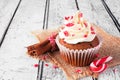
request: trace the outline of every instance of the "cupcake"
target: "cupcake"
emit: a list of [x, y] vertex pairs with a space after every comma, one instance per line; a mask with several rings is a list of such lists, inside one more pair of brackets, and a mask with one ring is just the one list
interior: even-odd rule
[[64, 26], [63, 24], [58, 35], [56, 38], [56, 43], [58, 46], [60, 50], [60, 54], [63, 59], [64, 60], [69, 64], [71, 64], [73, 66], [80, 66], [78, 67], [88, 66], [95, 58], [95, 54], [99, 52], [98, 51], [101, 45], [101, 41], [97, 34], [96, 33], [94, 26], [93, 26], [87, 21], [83, 18], [83, 14], [81, 12], [77, 12], [75, 15], [71, 16], [65, 17], [65, 21]]

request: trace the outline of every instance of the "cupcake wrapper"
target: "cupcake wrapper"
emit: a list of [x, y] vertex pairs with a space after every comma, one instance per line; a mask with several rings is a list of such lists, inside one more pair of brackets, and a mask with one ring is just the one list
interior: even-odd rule
[[60, 50], [60, 54], [65, 61], [73, 66], [81, 66], [79, 67], [87, 66], [95, 59], [95, 55], [98, 51], [101, 45], [101, 40], [99, 44], [99, 45], [93, 48], [91, 48], [84, 50], [76, 50], [78, 49], [75, 50], [67, 48], [59, 43], [59, 39], [57, 35], [56, 41], [56, 45], [57, 44]]

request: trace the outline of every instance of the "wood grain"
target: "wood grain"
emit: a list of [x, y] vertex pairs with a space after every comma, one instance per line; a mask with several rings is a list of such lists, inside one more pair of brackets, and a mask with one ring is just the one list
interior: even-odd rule
[[[91, 23], [94, 23], [102, 28], [108, 33], [115, 36], [120, 36], [120, 34], [113, 22], [109, 16], [107, 12], [102, 4], [101, 0], [78, 0], [79, 5], [80, 9], [84, 14], [84, 17], [88, 19]], [[117, 6], [116, 8], [117, 4], [119, 7], [119, 4], [115, 2], [118, 2], [116, 1], [114, 2], [113, 3], [116, 3], [116, 6], [113, 4], [110, 4], [109, 7], [114, 8], [112, 9], [117, 8]], [[118, 11], [113, 12], [116, 13], [120, 14], [119, 13], [119, 9], [117, 9]], [[120, 16], [117, 16], [118, 20], [120, 17]], [[109, 2], [109, 1], [110, 0], [106, 1]], [[111, 3], [112, 3], [112, 0], [111, 1]]]
[[[11, 24], [5, 39], [0, 50], [0, 80], [35, 80], [37, 75], [37, 68], [34, 68], [34, 64], [39, 62], [37, 61], [39, 60], [34, 60], [26, 55], [26, 46], [31, 44], [34, 43], [38, 42], [38, 40], [32, 35], [31, 31], [33, 30], [42, 29], [42, 25], [44, 12], [45, 0], [22, 0], [22, 1], [14, 18]], [[11, 11], [11, 7], [15, 6], [15, 4], [17, 0], [5, 0], [4, 3], [10, 2], [7, 4], [11, 4], [12, 5], [6, 6], [4, 5], [6, 9], [2, 9], [6, 11], [6, 12], [2, 13], [8, 15], [12, 15], [11, 13], [7, 12], [6, 8], [7, 9], [9, 10], [10, 9]], [[6, 25], [5, 23], [9, 20], [4, 16], [3, 15], [4, 21], [4, 25]], [[1, 27], [0, 25], [0, 29], [1, 31]], [[1, 1], [0, 3], [1, 5]], [[2, 10], [1, 8], [0, 10]]]
[[[4, 32], [8, 25], [10, 21], [10, 19], [11, 19], [16, 7], [17, 7], [17, 5], [19, 2], [19, 0], [12, 0], [14, 1], [8, 0], [1, 0], [0, 3], [0, 41], [2, 37]], [[14, 3], [13, 4], [13, 2], [14, 2]]]
[[[28, 57], [26, 54], [26, 46], [39, 42], [30, 32], [38, 29], [42, 29], [43, 17], [45, 5], [45, 0], [22, 0], [22, 2], [13, 20], [4, 42], [0, 50], [0, 80], [4, 79], [5, 80], [22, 80], [32, 80], [36, 79], [37, 70], [38, 69], [33, 67], [33, 64], [38, 62], [39, 61]], [[101, 0], [78, 0], [78, 2], [80, 9], [84, 14], [85, 18], [89, 19], [89, 21], [94, 23], [101, 27], [108, 33], [112, 35], [119, 36], [120, 36], [118, 31], [102, 5]], [[74, 0], [51, 0], [50, 7], [49, 22], [49, 29], [56, 28], [60, 26], [62, 24], [64, 16], [76, 12], [76, 8]], [[0, 0], [0, 39], [5, 29], [8, 24], [11, 17], [19, 0]], [[44, 67], [43, 80], [66, 80], [63, 73], [61, 69], [53, 69], [52, 66], [51, 62], [48, 67]], [[119, 80], [120, 78], [120, 66], [116, 66], [108, 69], [99, 76], [99, 80]], [[118, 0], [116, 1], [110, 0], [106, 0], [109, 5], [109, 6], [113, 12], [116, 16], [119, 21], [119, 15], [119, 4], [120, 4]], [[81, 80], [92, 80], [91, 76], [86, 78], [82, 78]]]
[[[120, 0], [114, 1], [114, 2], [111, 0], [106, 0], [106, 2], [110, 9], [117, 19], [120, 24], [120, 14], [119, 16], [120, 10], [120, 5], [117, 4], [120, 3]], [[111, 3], [112, 3], [112, 4], [111, 5]], [[115, 7], [112, 7], [113, 6]]]

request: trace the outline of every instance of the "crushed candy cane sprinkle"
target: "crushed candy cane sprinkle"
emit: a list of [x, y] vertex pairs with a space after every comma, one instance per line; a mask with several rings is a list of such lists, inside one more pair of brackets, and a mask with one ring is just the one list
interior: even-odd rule
[[96, 32], [93, 26], [83, 18], [83, 13], [79, 12], [78, 11], [75, 15], [71, 16], [67, 16], [64, 18], [65, 20], [64, 26], [63, 24], [61, 30], [59, 33], [59, 37], [62, 39], [64, 39], [64, 41], [70, 44], [75, 44], [81, 42], [88, 42], [92, 41], [95, 37], [96, 36]]
[[76, 69], [75, 72], [78, 73], [82, 73], [82, 70], [80, 69]]
[[52, 47], [51, 51], [55, 51], [57, 49], [56, 45], [55, 40], [57, 33], [52, 33], [49, 37], [48, 39], [50, 42], [52, 46]]
[[49, 66], [46, 62], [45, 65], [47, 68]]
[[40, 65], [38, 64], [34, 64], [34, 67], [38, 67]]
[[53, 68], [56, 69], [59, 67], [57, 65], [53, 65]]

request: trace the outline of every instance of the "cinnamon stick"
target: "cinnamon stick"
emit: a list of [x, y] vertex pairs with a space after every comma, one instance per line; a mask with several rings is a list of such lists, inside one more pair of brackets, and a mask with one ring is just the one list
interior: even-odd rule
[[39, 47], [43, 47], [49, 43], [50, 41], [48, 39], [40, 43], [34, 44], [32, 45], [27, 47], [28, 51], [29, 53], [29, 51], [38, 49]]
[[[38, 56], [47, 52], [51, 52], [51, 51], [53, 47], [53, 45], [51, 44], [49, 39], [44, 40], [43, 42], [32, 45], [27, 47], [28, 53], [29, 55], [35, 57], [33, 56]], [[55, 39], [57, 35], [56, 33], [55, 35], [51, 36], [54, 40]], [[57, 46], [54, 46], [56, 47], [56, 51], [57, 49], [58, 51]]]
[[46, 40], [40, 43], [35, 44], [27, 47], [28, 53], [29, 55], [34, 56], [39, 56], [39, 55], [44, 53], [48, 51], [49, 51], [52, 46], [51, 47], [50, 42], [47, 38]]

